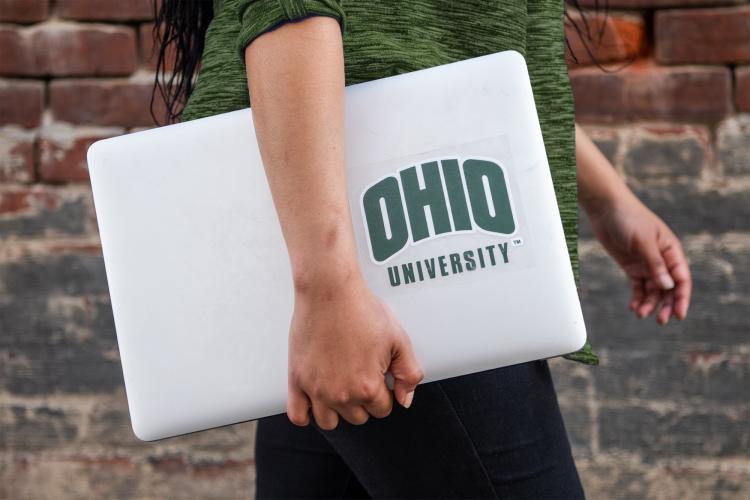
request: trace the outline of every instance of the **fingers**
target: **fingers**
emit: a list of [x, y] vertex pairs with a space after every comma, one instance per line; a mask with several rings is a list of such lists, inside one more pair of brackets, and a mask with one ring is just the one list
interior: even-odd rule
[[303, 391], [301, 391], [295, 384], [291, 383], [289, 385], [288, 395], [287, 412], [289, 420], [294, 424], [300, 426], [307, 426], [309, 423], [309, 415], [310, 401]]
[[[406, 409], [410, 406], [416, 386], [423, 380], [422, 370], [417, 360], [408, 337], [388, 308], [373, 307], [373, 316], [378, 320], [375, 326], [380, 328], [373, 331], [365, 329], [364, 341], [357, 342], [352, 338], [342, 337], [337, 339], [338, 344], [343, 344], [341, 356], [325, 359], [326, 349], [317, 348], [317, 360], [294, 364], [294, 358], [290, 353], [289, 389], [288, 411], [290, 420], [299, 425], [306, 425], [311, 419], [322, 430], [332, 430], [336, 428], [341, 418], [353, 425], [361, 425], [367, 422], [371, 415], [377, 418], [384, 418], [392, 412], [394, 395]], [[332, 361], [348, 357], [348, 364], [339, 369], [333, 368]], [[386, 375], [393, 378], [393, 392], [386, 381]], [[305, 342], [305, 354], [310, 355], [310, 342]], [[328, 349], [337, 342], [326, 343]]]
[[681, 245], [676, 239], [664, 250], [664, 257], [669, 270], [676, 284], [674, 294], [674, 299], [673, 314], [680, 320], [685, 319], [691, 298], [692, 288], [692, 280], [689, 266]]
[[679, 240], [668, 228], [663, 228], [659, 237], [641, 242], [639, 246], [649, 272], [649, 277], [642, 281], [642, 285], [637, 284], [637, 279], [631, 280], [633, 291], [630, 307], [640, 318], [644, 318], [653, 312], [658, 311], [656, 319], [659, 324], [666, 324], [670, 316], [674, 316], [680, 319], [685, 319], [690, 301], [692, 290], [692, 281], [689, 267]]
[[629, 305], [629, 309], [635, 313], [640, 305], [641, 305], [645, 295], [644, 284], [644, 280], [640, 278], [631, 278], [632, 294], [631, 299]]
[[413, 400], [415, 388], [421, 382], [424, 377], [421, 367], [414, 353], [410, 342], [405, 332], [404, 331], [394, 345], [391, 364], [389, 369], [394, 378], [394, 396], [399, 403], [406, 408], [409, 408]]
[[320, 399], [312, 399], [312, 411], [317, 425], [324, 430], [331, 430], [335, 429], [339, 421], [339, 417], [338, 413], [328, 406]]
[[308, 424], [310, 419], [308, 408], [312, 406], [312, 413], [316, 423], [322, 430], [331, 430], [337, 427], [339, 420], [339, 416], [354, 425], [362, 425], [369, 420], [370, 415], [380, 418], [388, 416], [392, 410], [392, 395], [385, 382], [385, 378], [376, 376], [363, 382], [358, 386], [341, 391], [333, 398], [320, 390], [312, 391], [316, 396], [307, 396], [304, 391], [294, 385], [290, 385], [289, 395], [288, 412], [290, 420], [297, 425], [303, 426]]
[[383, 417], [390, 413], [389, 405], [390, 395], [386, 385], [384, 377], [377, 376], [369, 377], [360, 382], [359, 384], [342, 393], [332, 406], [346, 420], [354, 425], [361, 425], [367, 422], [371, 413], [377, 417]]
[[369, 399], [364, 402], [364, 408], [368, 413], [377, 418], [383, 418], [387, 416], [391, 413], [393, 404], [393, 399], [391, 391], [388, 388], [384, 378], [382, 385], [379, 385], [376, 393]]
[[662, 289], [666, 290], [674, 288], [675, 284], [673, 279], [665, 262], [660, 249], [657, 238], [649, 238], [640, 243], [642, 254], [646, 262], [651, 280]]
[[636, 312], [639, 318], [644, 318], [654, 311], [661, 298], [661, 289], [650, 279], [646, 279], [644, 285], [644, 290], [645, 294], [642, 303], [638, 307]]
[[340, 407], [336, 407], [334, 408], [345, 420], [354, 425], [361, 425], [367, 422], [370, 416], [368, 412], [361, 406], [344, 406]]
[[678, 319], [682, 320], [686, 317], [691, 297], [691, 292], [692, 284], [688, 278], [688, 281], [678, 284], [675, 294], [674, 314]]
[[[664, 325], [668, 323], [670, 316], [674, 315], [675, 300], [677, 288], [669, 290], [661, 290], [651, 279], [647, 279], [644, 284], [640, 286], [635, 283], [638, 280], [633, 280], [634, 292], [634, 296], [642, 293], [642, 301], [638, 303], [635, 299], [631, 301], [631, 308], [639, 318], [643, 318], [656, 311], [656, 321], [660, 324]], [[636, 288], [642, 288], [643, 292], [637, 291]]]
[[334, 407], [341, 415], [346, 420], [355, 425], [361, 425], [367, 422], [370, 415], [379, 418], [383, 418], [389, 415], [392, 410], [392, 395], [383, 378], [380, 383], [370, 382], [364, 383], [355, 394], [357, 395], [348, 401], [348, 406], [346, 401]]
[[669, 318], [673, 311], [674, 290], [670, 290], [665, 292], [657, 317], [657, 322], [663, 325], [668, 322]]

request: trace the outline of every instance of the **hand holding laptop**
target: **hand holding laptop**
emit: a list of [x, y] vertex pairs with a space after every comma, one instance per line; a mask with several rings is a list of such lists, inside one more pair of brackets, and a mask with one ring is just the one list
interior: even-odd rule
[[341, 34], [335, 19], [315, 16], [301, 23], [287, 25], [253, 41], [246, 50], [246, 63], [256, 136], [291, 261], [295, 293], [294, 308], [289, 337], [289, 371], [287, 413], [292, 423], [305, 426], [313, 416], [319, 427], [329, 430], [336, 427], [340, 416], [353, 424], [364, 424], [371, 415], [381, 418], [391, 413], [393, 398], [384, 378], [389, 368], [395, 379], [393, 389], [397, 401], [407, 408], [423, 375], [407, 334], [386, 304], [371, 291], [360, 271], [347, 193], [344, 158], [344, 70]]
[[387, 417], [392, 410], [393, 398], [383, 376], [389, 369], [394, 378], [393, 396], [402, 406], [409, 407], [417, 384], [423, 379], [422, 371], [414, 353], [409, 337], [388, 306], [371, 292], [359, 275], [344, 286], [339, 283], [323, 280], [318, 286], [296, 294], [295, 312], [292, 320], [289, 345], [290, 385], [288, 416], [297, 425], [309, 424], [308, 407], [312, 406], [312, 413], [319, 427], [329, 430], [336, 427], [339, 415], [354, 425], [366, 423], [370, 415], [379, 418]]

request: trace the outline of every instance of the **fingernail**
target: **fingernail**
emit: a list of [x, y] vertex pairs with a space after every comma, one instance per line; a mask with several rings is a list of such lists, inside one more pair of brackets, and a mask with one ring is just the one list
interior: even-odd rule
[[670, 275], [666, 273], [661, 273], [658, 278], [660, 286], [664, 289], [670, 289], [674, 288], [675, 284], [673, 280]]
[[414, 391], [410, 391], [405, 395], [403, 405], [405, 408], [409, 408], [413, 400], [414, 395]]

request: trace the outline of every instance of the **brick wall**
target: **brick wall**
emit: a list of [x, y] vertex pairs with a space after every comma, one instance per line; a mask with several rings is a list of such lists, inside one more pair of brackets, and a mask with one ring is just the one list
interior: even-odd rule
[[252, 423], [150, 445], [137, 442], [130, 429], [107, 287], [85, 161], [86, 147], [95, 140], [154, 125], [148, 111], [153, 75], [150, 39], [152, 10], [149, 0], [0, 0], [0, 498], [82, 498], [143, 497], [226, 498], [251, 496], [253, 489]]
[[[592, 20], [592, 33], [603, 33], [596, 56], [620, 71], [606, 73], [594, 66], [579, 42], [572, 45], [580, 64], [570, 63], [579, 120], [640, 197], [672, 226], [681, 238], [692, 267], [695, 285], [693, 304], [684, 323], [658, 327], [652, 319], [638, 321], [627, 309], [629, 295], [622, 275], [594, 239], [583, 216], [580, 237], [582, 297], [591, 340], [603, 359], [597, 369], [556, 362], [556, 379], [579, 466], [591, 498], [746, 498], [750, 496], [750, 300], [750, 8], [748, 1], [696, 0], [610, 0], [611, 12], [607, 22]], [[585, 0], [580, 3], [592, 8], [595, 0]]]
[[[680, 234], [693, 267], [696, 291], [688, 321], [659, 328], [651, 320], [636, 320], [627, 312], [627, 289], [621, 274], [594, 241], [584, 219], [581, 230], [582, 294], [591, 340], [603, 358], [601, 367], [591, 368], [567, 362], [554, 361], [557, 384], [579, 467], [591, 498], [653, 497], [658, 498], [738, 498], [750, 496], [750, 402], [747, 389], [750, 373], [749, 285], [750, 281], [750, 6], [746, 0], [609, 0], [613, 10], [603, 27], [590, 13], [595, 33], [603, 33], [595, 56], [621, 70], [607, 73], [593, 66], [583, 46], [571, 36], [579, 64], [570, 62], [579, 118], [636, 192]], [[172, 496], [225, 498], [247, 496], [253, 492], [252, 423], [146, 445], [138, 442], [130, 431], [109, 301], [85, 163], [85, 149], [94, 140], [153, 125], [148, 112], [153, 66], [150, 55], [149, 0], [0, 0], [0, 498], [49, 497], [55, 498]], [[581, 0], [589, 8], [595, 0]]]

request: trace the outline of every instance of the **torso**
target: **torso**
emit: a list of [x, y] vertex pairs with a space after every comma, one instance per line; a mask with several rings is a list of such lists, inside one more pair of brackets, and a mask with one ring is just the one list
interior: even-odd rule
[[[517, 50], [526, 58], [575, 278], [578, 283], [577, 228], [577, 191], [574, 136], [574, 106], [564, 55], [564, 4], [562, 0], [465, 0], [458, 2], [451, 0], [342, 0], [346, 18], [346, 32], [343, 39], [344, 47], [346, 84], [349, 85], [506, 50]], [[239, 0], [215, 0], [215, 16], [207, 32], [201, 70], [196, 87], [183, 113], [183, 121], [245, 108], [250, 105], [245, 70], [235, 45], [241, 26], [236, 12]]]

